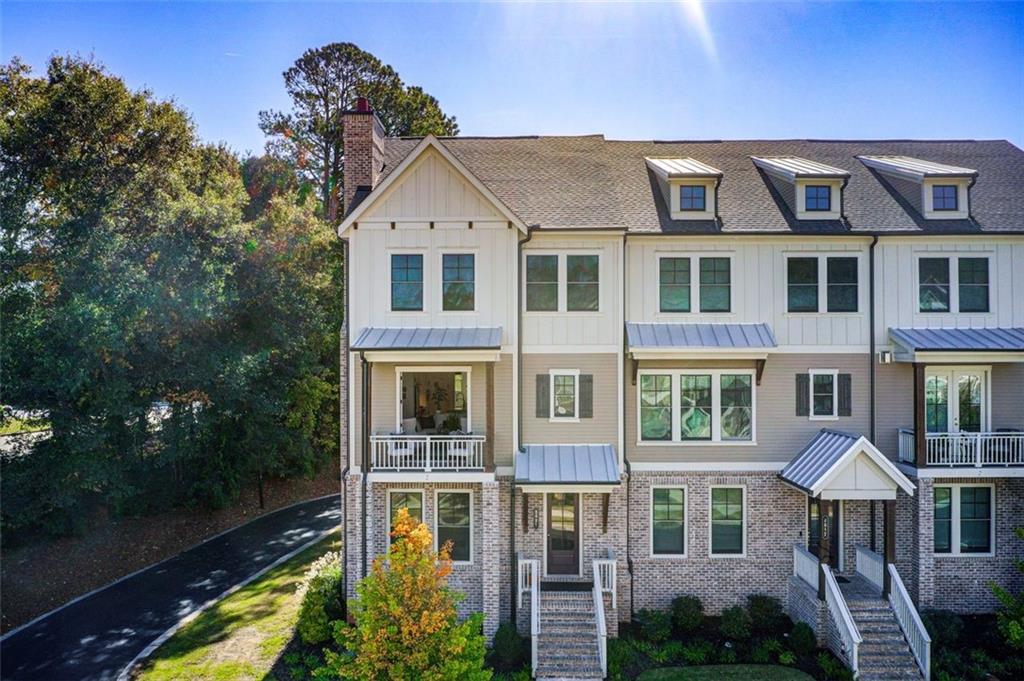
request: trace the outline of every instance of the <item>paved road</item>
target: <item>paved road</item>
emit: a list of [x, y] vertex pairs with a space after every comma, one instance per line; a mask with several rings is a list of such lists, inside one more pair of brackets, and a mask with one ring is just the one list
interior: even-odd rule
[[0, 679], [13, 680], [77, 681], [83, 679], [114, 679], [148, 644], [195, 609], [291, 551], [341, 524], [340, 496], [332, 496], [277, 511], [199, 545], [52, 614], [0, 642]]

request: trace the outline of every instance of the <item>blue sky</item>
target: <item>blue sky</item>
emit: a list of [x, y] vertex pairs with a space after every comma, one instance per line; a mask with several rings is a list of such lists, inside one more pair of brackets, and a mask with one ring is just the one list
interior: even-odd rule
[[599, 134], [621, 139], [854, 138], [1006, 138], [1024, 147], [1024, 3], [818, 3], [500, 4], [403, 4], [206, 2], [164, 3], [63, 3], [1, 1], [0, 6], [0, 56], [5, 62], [16, 54], [40, 71], [53, 53], [91, 54], [134, 88], [149, 87], [159, 98], [172, 98], [191, 113], [202, 139], [226, 142], [239, 151], [263, 149], [256, 114], [262, 109], [288, 107], [280, 75], [305, 49], [334, 41], [352, 41], [394, 66], [406, 82], [423, 86], [457, 117], [464, 135]]

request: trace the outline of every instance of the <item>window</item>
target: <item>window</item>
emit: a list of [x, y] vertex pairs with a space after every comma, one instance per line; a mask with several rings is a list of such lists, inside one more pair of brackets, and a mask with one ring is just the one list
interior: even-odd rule
[[702, 185], [684, 185], [680, 187], [680, 211], [706, 211], [706, 187]]
[[710, 440], [712, 436], [712, 377], [708, 375], [681, 375], [680, 380], [680, 402], [682, 411], [680, 419], [681, 439], [686, 440]]
[[685, 555], [685, 488], [652, 488], [652, 555], [664, 555], [681, 556]]
[[672, 375], [641, 375], [640, 380], [640, 421], [641, 439], [647, 441], [667, 441], [672, 439]]
[[567, 282], [566, 287], [567, 311], [597, 311], [599, 307], [599, 259], [597, 255], [566, 255]]
[[442, 254], [442, 311], [472, 311], [475, 307], [475, 267], [473, 254]]
[[936, 211], [954, 211], [958, 210], [958, 185], [932, 185], [932, 209]]
[[989, 312], [989, 285], [988, 258], [960, 257], [958, 261], [958, 278], [959, 312]]
[[856, 312], [858, 308], [858, 259], [854, 257], [828, 257], [827, 262], [827, 312]]
[[828, 185], [807, 185], [805, 188], [805, 210], [825, 212], [831, 211], [831, 187]]
[[578, 372], [551, 370], [551, 419], [578, 419], [578, 395], [577, 386]]
[[453, 375], [453, 386], [454, 390], [453, 401], [453, 406], [456, 412], [466, 412], [466, 373], [458, 372]]
[[745, 552], [744, 539], [744, 499], [745, 489], [741, 487], [711, 487], [711, 555], [741, 555]]
[[648, 443], [665, 442], [754, 442], [754, 389], [753, 372], [733, 370], [642, 370], [638, 375], [638, 419], [639, 441]]
[[472, 562], [472, 549], [471, 492], [442, 492], [438, 491], [437, 498], [436, 529], [435, 533], [438, 550], [448, 542], [452, 542], [450, 557], [453, 562]]
[[836, 418], [838, 414], [837, 405], [837, 378], [838, 372], [834, 370], [822, 371], [810, 370], [811, 387], [810, 394], [810, 412], [811, 418]]
[[787, 274], [788, 312], [818, 312], [818, 257], [792, 257], [787, 259]]
[[389, 511], [388, 522], [389, 532], [393, 528], [395, 520], [400, 509], [405, 508], [411, 519], [420, 524], [423, 519], [423, 503], [422, 492], [416, 491], [399, 491], [393, 490], [389, 492]]
[[925, 412], [926, 432], [933, 432], [944, 433], [948, 432], [948, 417], [949, 413], [948, 396], [948, 377], [939, 375], [930, 375], [925, 377]]
[[730, 312], [730, 259], [722, 257], [701, 257], [700, 262], [700, 306], [701, 312]]
[[949, 258], [919, 258], [919, 308], [921, 312], [950, 312], [950, 279]]
[[661, 257], [659, 261], [659, 308], [661, 312], [691, 312], [690, 298], [691, 286], [691, 276], [690, 259], [686, 257]]
[[558, 255], [526, 255], [527, 280], [526, 287], [526, 310], [531, 311], [558, 311]]
[[396, 311], [423, 311], [423, 256], [419, 254], [392, 254], [391, 259], [391, 310]]
[[934, 487], [934, 553], [958, 555], [984, 555], [993, 553], [993, 528], [994, 488], [990, 485], [952, 485]]

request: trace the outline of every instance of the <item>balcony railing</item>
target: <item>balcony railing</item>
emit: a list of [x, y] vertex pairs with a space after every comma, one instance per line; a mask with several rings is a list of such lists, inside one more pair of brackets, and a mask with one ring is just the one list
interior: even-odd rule
[[[1024, 466], [1024, 432], [1014, 432], [989, 432], [927, 433], [925, 437], [925, 463], [929, 466], [956, 467], [1009, 466]], [[899, 458], [901, 462], [914, 464], [916, 460], [914, 429], [900, 428], [898, 439]]]
[[372, 471], [484, 471], [484, 454], [485, 436], [479, 435], [374, 435], [370, 437]]

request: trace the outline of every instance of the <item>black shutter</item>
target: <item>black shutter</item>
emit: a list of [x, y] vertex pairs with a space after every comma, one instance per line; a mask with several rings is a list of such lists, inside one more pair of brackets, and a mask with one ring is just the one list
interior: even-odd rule
[[843, 417], [848, 417], [852, 415], [852, 379], [851, 374], [844, 374], [838, 374], [838, 416]]
[[809, 416], [809, 393], [810, 387], [809, 374], [803, 373], [795, 375], [796, 383], [796, 416]]
[[593, 418], [593, 376], [589, 374], [581, 374], [579, 377], [580, 401], [580, 418]]
[[536, 418], [549, 418], [550, 414], [550, 408], [549, 404], [550, 394], [549, 383], [550, 385], [550, 374], [536, 374]]

